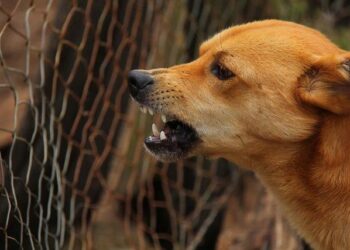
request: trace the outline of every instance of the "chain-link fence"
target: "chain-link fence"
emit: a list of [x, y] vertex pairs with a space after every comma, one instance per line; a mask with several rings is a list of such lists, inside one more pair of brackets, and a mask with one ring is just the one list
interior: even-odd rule
[[[242, 172], [224, 160], [210, 161], [202, 157], [171, 164], [156, 162], [143, 150], [143, 140], [150, 132], [151, 118], [140, 112], [130, 100], [125, 80], [129, 69], [163, 67], [190, 60], [196, 56], [199, 43], [229, 25], [259, 18], [271, 17], [279, 7], [282, 18], [290, 17], [300, 21], [299, 8], [309, 8], [305, 1], [282, 1], [272, 6], [271, 1], [177, 0], [0, 0], [0, 245], [0, 249], [231, 249], [302, 249], [302, 243], [291, 231], [277, 211], [272, 199], [250, 173]], [[330, 26], [347, 24], [349, 16], [345, 9], [350, 7], [345, 1], [315, 1], [317, 8], [308, 11], [314, 15], [309, 21], [326, 14]], [[344, 38], [350, 34], [344, 31]], [[288, 7], [292, 13], [284, 11]]]

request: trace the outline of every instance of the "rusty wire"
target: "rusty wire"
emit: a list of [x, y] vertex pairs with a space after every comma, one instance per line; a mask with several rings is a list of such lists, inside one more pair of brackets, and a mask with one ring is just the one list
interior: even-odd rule
[[[191, 60], [196, 56], [199, 44], [217, 31], [234, 23], [259, 18], [257, 10], [268, 9], [266, 1], [255, 1], [251, 8], [247, 1], [201, 0], [186, 1], [140, 0], [120, 0], [0, 0], [0, 160], [0, 249], [141, 249], [200, 249], [219, 236], [225, 210], [238, 182], [240, 175], [232, 165], [223, 160], [212, 161], [199, 157], [172, 164], [163, 164], [152, 159], [143, 149], [143, 139], [150, 131], [151, 119], [140, 112], [130, 100], [125, 79], [128, 71], [133, 68], [146, 68], [163, 67]], [[243, 11], [248, 14], [244, 17], [240, 15]], [[341, 8], [334, 4], [333, 8]]]

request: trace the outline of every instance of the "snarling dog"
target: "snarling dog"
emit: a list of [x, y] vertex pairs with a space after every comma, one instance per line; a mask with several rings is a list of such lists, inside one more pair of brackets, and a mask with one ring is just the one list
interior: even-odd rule
[[134, 70], [129, 73], [129, 88], [132, 96], [139, 104], [144, 111], [161, 114], [164, 120], [168, 120], [160, 130], [153, 124], [153, 135], [145, 138], [145, 146], [150, 153], [162, 160], [171, 161], [197, 154], [225, 158], [254, 171], [279, 202], [281, 208], [300, 235], [308, 241], [314, 249], [350, 249], [350, 53], [339, 48], [317, 31], [295, 23], [273, 20], [266, 20], [233, 27], [219, 33], [201, 45], [198, 59], [189, 63], [168, 68], [149, 70]]

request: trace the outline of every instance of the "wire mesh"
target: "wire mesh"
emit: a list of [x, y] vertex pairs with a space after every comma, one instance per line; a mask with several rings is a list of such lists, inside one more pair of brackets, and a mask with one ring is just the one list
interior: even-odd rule
[[[224, 230], [227, 225], [227, 211], [240, 211], [237, 200], [242, 199], [240, 204], [246, 204], [239, 191], [249, 188], [258, 194], [254, 204], [247, 213], [256, 215], [260, 208], [267, 214], [266, 218], [250, 219], [248, 225], [263, 221], [264, 233], [254, 247], [248, 246], [249, 236], [245, 236], [245, 249], [283, 249], [298, 249], [302, 245], [295, 235], [285, 228], [285, 223], [276, 210], [272, 200], [250, 174], [240, 172], [231, 164], [223, 160], [212, 161], [199, 157], [175, 163], [165, 164], [155, 161], [143, 150], [143, 138], [150, 132], [151, 118], [141, 113], [130, 100], [125, 79], [128, 71], [133, 68], [146, 68], [163, 67], [190, 60], [196, 56], [199, 43], [230, 24], [265, 17], [260, 10], [270, 10], [267, 1], [180, 0], [176, 1], [154, 0], [60, 0], [0, 0], [0, 181], [0, 249], [215, 249], [216, 245], [224, 249], [239, 249], [243, 238], [228, 225], [230, 232]], [[249, 231], [244, 222], [231, 218], [236, 224]], [[343, 5], [332, 3], [333, 10], [340, 10], [345, 3], [339, 0]], [[347, 12], [342, 11], [340, 23], [348, 20]]]

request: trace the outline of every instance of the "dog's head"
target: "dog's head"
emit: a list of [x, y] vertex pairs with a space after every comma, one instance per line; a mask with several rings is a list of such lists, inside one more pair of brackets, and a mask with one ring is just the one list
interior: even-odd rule
[[146, 149], [162, 160], [174, 160], [198, 153], [214, 156], [230, 158], [234, 154], [233, 160], [240, 162], [242, 159], [263, 156], [271, 146], [283, 147], [288, 144], [294, 144], [306, 140], [315, 134], [322, 115], [344, 115], [350, 111], [349, 63], [350, 55], [341, 50], [320, 33], [304, 26], [288, 22], [270, 20], [255, 22], [227, 29], [202, 44], [198, 59], [190, 63], [162, 69], [146, 70], [135, 70], [129, 73], [129, 87], [132, 97], [141, 105], [142, 109], [146, 108], [152, 113], [159, 113], [168, 118], [164, 128], [158, 129], [154, 126], [154, 135], [145, 139]]

